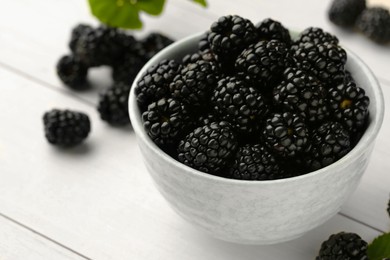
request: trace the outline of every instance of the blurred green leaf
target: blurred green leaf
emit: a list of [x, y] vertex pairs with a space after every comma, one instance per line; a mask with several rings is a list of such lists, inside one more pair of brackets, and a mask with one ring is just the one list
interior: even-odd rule
[[206, 0], [191, 0], [193, 1], [203, 6], [203, 7], [207, 7], [207, 3]]
[[[97, 18], [103, 23], [113, 27], [116, 27], [130, 29], [138, 29], [142, 28], [142, 22], [140, 19], [139, 14], [141, 11], [151, 15], [155, 15], [156, 16], [161, 14], [164, 8], [165, 0], [88, 0], [91, 10], [92, 14]], [[203, 6], [207, 6], [206, 0], [190, 0]]]
[[386, 233], [376, 238], [368, 247], [367, 253], [370, 260], [381, 260], [386, 258], [390, 258], [390, 233]]
[[98, 18], [101, 22], [106, 24], [110, 26], [132, 29], [138, 29], [142, 28], [142, 23], [139, 17], [139, 11], [137, 5], [132, 2], [123, 0], [89, 0], [89, 4], [93, 15]]
[[141, 10], [151, 15], [160, 15], [162, 12], [165, 4], [165, 0], [138, 0], [137, 5], [139, 8]]

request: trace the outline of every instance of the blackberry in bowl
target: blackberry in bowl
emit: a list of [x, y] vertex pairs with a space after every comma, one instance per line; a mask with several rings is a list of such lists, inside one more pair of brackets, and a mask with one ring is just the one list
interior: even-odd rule
[[[198, 42], [205, 39], [203, 33], [181, 40], [164, 49], [149, 61], [139, 73], [130, 92], [129, 103], [129, 114], [145, 164], [157, 188], [178, 214], [201, 230], [222, 240], [247, 244], [274, 244], [293, 239], [322, 224], [336, 214], [341, 206], [356, 188], [365, 170], [383, 119], [384, 104], [380, 86], [369, 68], [354, 54], [347, 50], [346, 66], [339, 65], [350, 72], [356, 85], [362, 88], [370, 101], [367, 107], [356, 103], [353, 97], [343, 94], [341, 99], [334, 99], [345, 109], [357, 108], [366, 110], [365, 131], [355, 146], [348, 142], [348, 136], [356, 134], [341, 123], [335, 123], [335, 108], [323, 108], [322, 103], [328, 96], [322, 93], [343, 84], [347, 86], [352, 84], [341, 81], [333, 82], [330, 73], [346, 75], [345, 70], [334, 72], [332, 62], [324, 76], [316, 66], [316, 61], [304, 60], [302, 54], [299, 63], [306, 62], [317, 69], [313, 75], [304, 65], [288, 70], [278, 70], [279, 78], [275, 78], [273, 84], [265, 83], [261, 77], [249, 81], [238, 74], [219, 72], [218, 80], [204, 87], [208, 94], [201, 102], [183, 102], [190, 120], [181, 124], [182, 133], [170, 141], [169, 149], [155, 143], [142, 116], [146, 108], [137, 102], [136, 88], [151, 67], [168, 59], [179, 63], [185, 55], [199, 53]], [[258, 118], [260, 124], [247, 133], [245, 121]], [[169, 124], [173, 118], [161, 116], [160, 124]], [[325, 60], [328, 54], [320, 56], [315, 48], [313, 56]], [[276, 101], [273, 97], [272, 85], [280, 96]], [[248, 104], [257, 104], [265, 110], [252, 109]], [[301, 80], [311, 83], [309, 87], [301, 86]], [[295, 66], [293, 58], [284, 66]], [[167, 91], [165, 99], [176, 98]], [[329, 44], [328, 50], [339, 50]], [[305, 91], [296, 95], [295, 89]], [[278, 153], [279, 145], [286, 147]], [[298, 102], [307, 103], [307, 109]], [[242, 94], [249, 93], [248, 100]], [[236, 86], [240, 86], [241, 91], [235, 90]], [[348, 111], [342, 115], [351, 115]], [[315, 75], [321, 75], [320, 80]], [[327, 156], [325, 161], [321, 156]]]

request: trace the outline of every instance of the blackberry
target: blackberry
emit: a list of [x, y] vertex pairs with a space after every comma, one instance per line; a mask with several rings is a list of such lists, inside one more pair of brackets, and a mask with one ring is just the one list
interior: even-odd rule
[[350, 151], [351, 147], [350, 137], [349, 133], [341, 124], [337, 122], [327, 121], [312, 132], [311, 142], [312, 146], [309, 155], [305, 157], [305, 163], [310, 171], [314, 171], [329, 165], [333, 163], [345, 155]]
[[368, 260], [367, 251], [367, 244], [358, 234], [341, 232], [340, 233], [331, 235], [328, 240], [324, 241], [321, 246], [319, 254], [315, 260], [336, 260], [340, 259], [345, 260]]
[[311, 43], [315, 45], [320, 44], [326, 44], [324, 43], [338, 45], [339, 41], [337, 37], [329, 33], [324, 31], [320, 28], [314, 27], [308, 27], [310, 28], [306, 28], [303, 32], [301, 32], [295, 44], [302, 45], [306, 43]]
[[390, 199], [388, 203], [387, 211], [390, 217]]
[[364, 10], [358, 19], [356, 23], [357, 28], [365, 35], [370, 38], [376, 42], [381, 43], [386, 43], [390, 42], [390, 15], [389, 11], [383, 8], [379, 7], [369, 8]]
[[252, 133], [258, 130], [263, 118], [268, 113], [268, 108], [263, 97], [258, 90], [250, 86], [243, 81], [235, 77], [227, 77], [220, 80], [211, 97], [211, 103], [217, 115], [222, 119], [229, 122], [235, 127], [237, 131], [243, 134]]
[[260, 85], [260, 88], [271, 85], [277, 79], [283, 71], [286, 61], [287, 49], [285, 44], [276, 40], [269, 41], [261, 41], [255, 44], [251, 45], [240, 54], [237, 59], [235, 65], [236, 70], [239, 75], [249, 81], [256, 85]]
[[333, 118], [337, 121], [343, 124], [346, 129], [351, 132], [355, 132], [361, 130], [364, 126], [369, 113], [368, 108], [370, 102], [363, 89], [357, 86], [355, 82], [351, 81], [344, 82], [344, 83], [330, 89], [328, 93], [328, 100], [329, 104], [330, 112]]
[[300, 153], [306, 152], [310, 148], [309, 141], [309, 131], [305, 123], [304, 118], [296, 114], [288, 112], [282, 113], [274, 113], [266, 120], [266, 124], [263, 133], [263, 137], [265, 142], [270, 149], [276, 154], [283, 157], [292, 157], [296, 156]]
[[88, 31], [84, 34], [80, 36], [74, 51], [75, 55], [84, 63], [91, 67], [103, 65], [110, 65], [121, 57], [123, 53], [123, 44], [119, 36], [120, 34], [117, 29], [108, 27], [101, 26], [94, 30]]
[[224, 57], [229, 60], [232, 55], [239, 53], [250, 44], [256, 41], [257, 35], [255, 27], [252, 22], [246, 19], [236, 15], [229, 15], [227, 16], [222, 16], [215, 22], [211, 25], [209, 34], [208, 35], [208, 41], [210, 45], [210, 49], [219, 57]]
[[76, 145], [82, 142], [88, 135], [91, 129], [89, 117], [84, 113], [68, 110], [62, 110], [54, 109], [49, 111], [44, 114], [43, 119], [45, 134], [46, 138], [51, 144], [63, 146], [71, 146]]
[[289, 31], [279, 22], [268, 18], [256, 25], [256, 27], [258, 36], [260, 40], [278, 40], [284, 43], [288, 46], [290, 46], [292, 42], [291, 37]]
[[288, 111], [297, 113], [305, 117], [306, 120], [310, 122], [317, 122], [321, 121], [328, 116], [329, 113], [327, 107], [326, 97], [327, 93], [326, 90], [318, 80], [302, 71], [292, 67], [288, 67], [283, 74], [283, 81], [273, 89], [273, 100], [275, 105], [279, 107], [284, 111]]
[[191, 127], [191, 123], [186, 105], [172, 98], [164, 98], [152, 103], [148, 106], [148, 110], [142, 114], [142, 118], [144, 127], [150, 138], [159, 146], [167, 146], [172, 145], [177, 143], [182, 134], [186, 132], [187, 129]]
[[71, 34], [71, 38], [69, 43], [69, 47], [72, 52], [75, 52], [76, 48], [76, 47], [81, 36], [89, 33], [89, 32], [94, 30], [91, 26], [83, 24], [79, 24], [72, 29]]
[[323, 44], [306, 43], [301, 45], [293, 54], [297, 67], [311, 74], [326, 84], [330, 84], [333, 80], [339, 71], [343, 71], [347, 59], [347, 55], [344, 49], [343, 50], [340, 46], [327, 43]]
[[162, 34], [155, 32], [154, 33], [150, 33], [146, 38], [141, 41], [141, 45], [139, 45], [139, 50], [138, 54], [143, 58], [145, 62], [149, 60], [151, 58], [161, 50], [174, 42], [173, 40]]
[[339, 26], [344, 27], [353, 27], [357, 18], [363, 11], [366, 7], [366, 0], [333, 0], [333, 1], [328, 11], [328, 17], [330, 21]]
[[173, 81], [170, 85], [170, 91], [172, 94], [172, 96], [185, 103], [194, 107], [200, 107], [208, 102], [209, 97], [217, 81], [218, 76], [215, 70], [215, 66], [211, 62], [207, 62], [203, 60], [199, 60], [193, 63], [188, 63], [182, 67], [179, 74], [175, 77]]
[[138, 56], [131, 53], [128, 53], [124, 55], [123, 59], [113, 65], [112, 75], [114, 82], [118, 83], [122, 83], [130, 85], [132, 84], [136, 76], [144, 64], [144, 61]]
[[170, 83], [173, 81], [174, 77], [178, 74], [179, 66], [174, 60], [164, 60], [159, 63], [149, 68], [144, 74], [138, 83], [135, 90], [135, 94], [137, 95], [137, 101], [139, 106], [141, 110], [145, 110], [149, 104], [162, 98], [170, 96], [169, 87]]
[[178, 160], [184, 164], [195, 169], [208, 173], [215, 174], [227, 165], [234, 154], [237, 147], [236, 137], [229, 123], [222, 121], [220, 122], [214, 122], [197, 128], [191, 132], [182, 140], [180, 142], [178, 146]]
[[102, 93], [100, 95], [98, 106], [98, 111], [100, 114], [101, 119], [107, 122], [112, 125], [124, 125], [130, 123], [128, 109], [128, 102], [130, 87], [131, 86], [126, 84], [118, 83], [107, 89]]
[[67, 55], [61, 57], [56, 66], [56, 69], [58, 76], [64, 84], [74, 89], [80, 89], [86, 87], [86, 81], [88, 69], [86, 65], [81, 62], [73, 56]]
[[275, 156], [269, 152], [265, 146], [258, 144], [252, 145], [248, 144], [239, 148], [235, 156], [233, 165], [229, 169], [229, 176], [230, 178], [246, 180], [273, 180], [278, 179], [285, 178], [285, 172], [281, 167]]

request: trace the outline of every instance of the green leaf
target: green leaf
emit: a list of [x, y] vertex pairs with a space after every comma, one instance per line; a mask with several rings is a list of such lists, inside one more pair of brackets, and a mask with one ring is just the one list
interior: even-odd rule
[[203, 6], [203, 7], [207, 7], [207, 3], [206, 0], [191, 0], [194, 1], [196, 3], [197, 3]]
[[164, 5], [165, 5], [165, 0], [138, 0], [137, 5], [139, 9], [151, 15], [159, 15], [162, 13]]
[[101, 22], [114, 27], [118, 27], [132, 29], [138, 29], [142, 28], [142, 23], [139, 17], [139, 7], [137, 6], [137, 2], [134, 2], [126, 0], [89, 0], [89, 4], [93, 15], [98, 18]]
[[369, 245], [367, 250], [368, 258], [371, 260], [381, 260], [385, 258], [390, 258], [390, 233], [386, 233], [378, 237]]

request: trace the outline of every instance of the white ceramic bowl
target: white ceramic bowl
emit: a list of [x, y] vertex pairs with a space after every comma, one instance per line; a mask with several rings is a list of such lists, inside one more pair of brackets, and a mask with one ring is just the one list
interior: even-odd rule
[[340, 160], [329, 166], [314, 172], [301, 176], [285, 179], [269, 181], [248, 181], [228, 179], [207, 174], [188, 167], [172, 158], [161, 150], [153, 143], [144, 130], [134, 91], [136, 83], [148, 68], [164, 59], [174, 59], [180, 61], [184, 55], [196, 50], [197, 43], [201, 36], [200, 34], [179, 41], [164, 49], [150, 60], [140, 72], [134, 82], [129, 100], [129, 111], [131, 120], [145, 164], [157, 188], [178, 214], [201, 230], [223, 240], [240, 243], [251, 244], [273, 244], [293, 239], [322, 224], [336, 214], [342, 205], [356, 188], [367, 166], [374, 145], [375, 139], [382, 124], [384, 112], [384, 101], [378, 82], [368, 67], [354, 54], [348, 51], [348, 59], [347, 66], [356, 80], [359, 86], [363, 87], [370, 98], [370, 121], [367, 130], [355, 148]]

